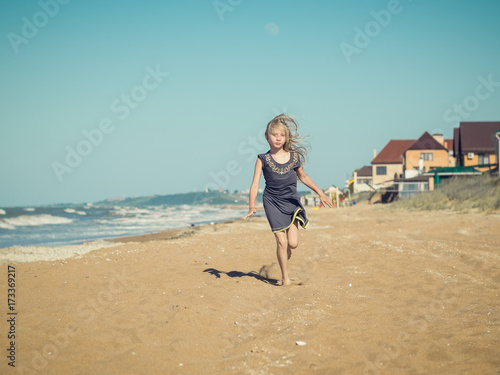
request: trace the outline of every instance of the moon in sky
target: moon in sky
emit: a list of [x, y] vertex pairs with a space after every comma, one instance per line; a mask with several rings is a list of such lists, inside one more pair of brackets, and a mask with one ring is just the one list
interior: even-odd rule
[[265, 31], [270, 35], [275, 36], [279, 34], [279, 27], [274, 23], [269, 23], [265, 25]]

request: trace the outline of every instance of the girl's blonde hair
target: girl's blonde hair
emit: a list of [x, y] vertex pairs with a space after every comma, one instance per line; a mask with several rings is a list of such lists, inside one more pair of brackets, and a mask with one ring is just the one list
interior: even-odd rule
[[295, 152], [299, 157], [301, 164], [304, 164], [307, 159], [307, 157], [309, 150], [309, 145], [304, 141], [305, 137], [298, 135], [298, 125], [295, 120], [291, 117], [283, 113], [273, 118], [268, 124], [265, 133], [266, 139], [271, 131], [276, 128], [280, 127], [285, 130], [286, 138], [285, 144], [283, 145], [283, 149], [288, 152]]

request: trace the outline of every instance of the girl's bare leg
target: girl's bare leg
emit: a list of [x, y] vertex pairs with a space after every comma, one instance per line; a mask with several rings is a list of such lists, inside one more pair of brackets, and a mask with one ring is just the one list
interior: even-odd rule
[[287, 252], [288, 244], [287, 233], [284, 231], [280, 232], [274, 233], [276, 238], [277, 246], [277, 257], [278, 261], [282, 274], [282, 285], [290, 285], [291, 283], [288, 273], [287, 264]]
[[292, 249], [293, 249], [297, 248], [299, 239], [299, 234], [298, 223], [296, 219], [293, 224], [291, 226], [287, 231], [288, 246], [287, 247], [287, 258], [290, 259], [292, 254]]

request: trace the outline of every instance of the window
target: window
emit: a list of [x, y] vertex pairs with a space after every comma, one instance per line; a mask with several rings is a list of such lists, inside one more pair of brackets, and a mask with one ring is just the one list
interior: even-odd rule
[[376, 174], [379, 175], [386, 175], [387, 173], [387, 167], [385, 166], [377, 166], [376, 169]]
[[420, 159], [421, 159], [425, 161], [432, 161], [433, 159], [433, 153], [420, 153]]
[[490, 163], [489, 158], [489, 154], [478, 154], [478, 164], [480, 165], [484, 164], [488, 164]]
[[399, 199], [403, 199], [412, 197], [429, 190], [428, 182], [419, 182], [415, 183], [400, 183], [399, 188]]

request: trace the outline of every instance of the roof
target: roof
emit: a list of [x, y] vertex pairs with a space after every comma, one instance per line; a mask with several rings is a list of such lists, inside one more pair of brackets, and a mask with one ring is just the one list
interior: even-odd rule
[[442, 175], [479, 175], [482, 173], [476, 169], [472, 166], [456, 166], [454, 167], [443, 167], [434, 169], [424, 173], [424, 175], [433, 175], [437, 174]]
[[447, 150], [446, 148], [427, 132], [423, 132], [425, 133], [412, 145], [407, 149], [409, 150]]
[[469, 152], [482, 153], [494, 153], [495, 149], [495, 133], [500, 130], [500, 122], [461, 122], [459, 130], [460, 136], [460, 143], [461, 153], [464, 154]]
[[459, 138], [460, 130], [459, 128], [455, 128], [453, 129], [454, 139], [454, 144], [453, 148], [454, 152], [454, 156], [457, 157], [459, 154], [460, 147], [458, 146], [460, 145], [459, 141], [460, 137]]
[[444, 142], [444, 147], [449, 151], [453, 151], [454, 149], [454, 139], [445, 139]]
[[357, 172], [357, 176], [360, 177], [372, 177], [373, 175], [373, 171], [371, 166], [364, 166], [354, 171]]
[[390, 140], [387, 144], [376, 157], [372, 160], [371, 164], [403, 164], [403, 154], [411, 145], [415, 143], [415, 140]]

